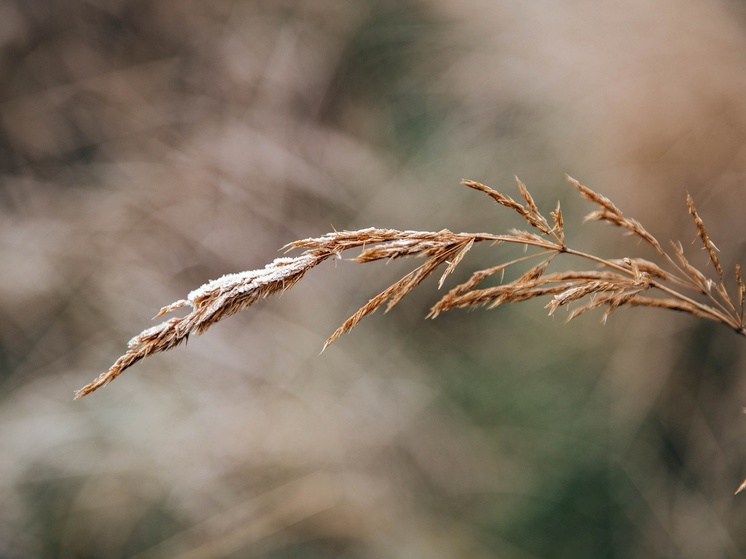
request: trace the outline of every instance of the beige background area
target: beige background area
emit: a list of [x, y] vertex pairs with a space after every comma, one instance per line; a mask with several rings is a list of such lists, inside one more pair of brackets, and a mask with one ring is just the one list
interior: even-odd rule
[[[602, 328], [593, 312], [565, 326], [562, 312], [549, 319], [541, 301], [423, 319], [439, 294], [435, 281], [426, 282], [387, 315], [378, 312], [319, 356], [325, 338], [360, 305], [411, 269], [411, 263], [327, 262], [282, 296], [261, 302], [174, 351], [148, 359], [85, 400], [72, 402], [72, 394], [109, 365], [160, 308], [222, 274], [263, 267], [289, 242], [329, 231], [373, 227], [503, 233], [521, 221], [458, 183], [465, 176], [517, 197], [513, 176], [523, 179], [547, 214], [561, 199], [569, 242], [607, 257], [650, 256], [646, 249], [603, 224], [581, 223], [589, 208], [565, 181], [565, 172], [606, 195], [663, 241], [680, 239], [694, 262], [711, 273], [684, 202], [691, 193], [729, 273], [745, 257], [746, 5], [733, 1], [316, 0], [294, 1], [77, 0], [0, 2], [0, 503], [0, 557], [371, 558], [375, 557], [662, 558], [741, 557], [746, 554], [746, 500], [731, 495], [746, 475], [745, 341], [719, 325], [650, 309], [621, 309]], [[474, 249], [453, 281], [516, 252], [502, 247]]]

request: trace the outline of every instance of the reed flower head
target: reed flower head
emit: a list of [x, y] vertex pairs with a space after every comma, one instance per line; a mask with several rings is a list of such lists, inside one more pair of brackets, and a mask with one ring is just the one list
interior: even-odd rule
[[[286, 251], [304, 249], [299, 256], [278, 258], [261, 269], [229, 274], [207, 283], [188, 294], [186, 298], [162, 307], [156, 318], [185, 306], [191, 309], [186, 316], [171, 318], [138, 334], [129, 343], [127, 351], [106, 371], [76, 393], [76, 399], [85, 396], [113, 380], [125, 370], [144, 358], [173, 348], [186, 341], [191, 334], [202, 334], [215, 323], [263, 299], [293, 286], [312, 268], [349, 250], [361, 249], [353, 261], [360, 263], [391, 259], [417, 257], [425, 259], [420, 265], [367, 302], [326, 339], [325, 348], [385, 304], [387, 312], [425, 279], [444, 266], [437, 287], [441, 286], [476, 243], [502, 244], [511, 243], [535, 249], [531, 254], [473, 272], [468, 280], [452, 288], [435, 303], [427, 316], [433, 318], [450, 309], [485, 306], [489, 308], [546, 296], [550, 297], [546, 307], [551, 315], [562, 307], [572, 307], [569, 320], [592, 309], [603, 308], [602, 320], [606, 320], [610, 313], [622, 306], [643, 306], [682, 311], [694, 316], [720, 322], [744, 336], [744, 303], [746, 293], [740, 267], [736, 266], [734, 277], [738, 295], [735, 300], [731, 298], [724, 282], [724, 274], [713, 243], [691, 197], [687, 196], [687, 206], [716, 273], [716, 278], [710, 278], [687, 260], [681, 243], [672, 243], [672, 252], [668, 252], [638, 221], [627, 217], [606, 197], [568, 177], [570, 184], [597, 208], [586, 216], [585, 221], [602, 221], [622, 228], [652, 247], [660, 259], [658, 263], [635, 257], [607, 259], [573, 249], [566, 244], [563, 216], [559, 204], [548, 219], [543, 215], [525, 185], [516, 178], [523, 204], [476, 181], [464, 180], [462, 185], [487, 195], [498, 204], [519, 214], [531, 229], [512, 230], [505, 234], [436, 232], [370, 228], [353, 231], [330, 232], [323, 236], [295, 241], [284, 247]], [[548, 272], [551, 262], [562, 253], [584, 258], [593, 268], [586, 270]], [[489, 287], [479, 287], [486, 279], [532, 259], [539, 261], [513, 281]]]

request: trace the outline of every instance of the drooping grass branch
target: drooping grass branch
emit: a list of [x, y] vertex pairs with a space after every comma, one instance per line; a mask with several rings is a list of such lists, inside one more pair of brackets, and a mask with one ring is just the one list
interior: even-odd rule
[[[146, 357], [175, 347], [188, 339], [190, 334], [201, 334], [218, 321], [252, 305], [259, 300], [292, 287], [312, 268], [349, 250], [363, 249], [353, 260], [360, 263], [416, 256], [426, 259], [421, 265], [371, 299], [341, 325], [326, 341], [324, 348], [358, 324], [360, 320], [386, 304], [386, 312], [441, 266], [445, 266], [439, 280], [439, 288], [476, 243], [502, 244], [509, 243], [538, 248], [539, 252], [474, 272], [468, 280], [454, 287], [431, 307], [428, 318], [454, 308], [494, 307], [544, 296], [552, 296], [546, 306], [551, 314], [561, 307], [573, 306], [569, 319], [595, 308], [605, 307], [603, 319], [620, 306], [644, 306], [682, 311], [698, 317], [721, 322], [744, 336], [744, 303], [746, 292], [739, 265], [735, 269], [736, 300], [732, 299], [725, 285], [723, 272], [717, 253], [691, 197], [687, 197], [687, 206], [694, 220], [697, 231], [716, 273], [716, 279], [709, 278], [686, 259], [681, 243], [672, 243], [672, 252], [668, 252], [638, 221], [627, 217], [607, 198], [568, 177], [569, 181], [585, 199], [599, 207], [586, 216], [586, 221], [603, 221], [620, 227], [652, 247], [661, 263], [639, 258], [607, 259], [571, 248], [566, 244], [564, 220], [559, 203], [546, 220], [524, 184], [517, 180], [523, 204], [476, 181], [464, 180], [463, 185], [486, 194], [497, 203], [518, 213], [535, 231], [513, 229], [506, 234], [403, 231], [373, 228], [329, 233], [321, 237], [295, 241], [286, 246], [285, 250], [306, 249], [299, 256], [279, 258], [261, 269], [226, 275], [194, 290], [185, 298], [162, 308], [157, 317], [183, 307], [192, 309], [186, 316], [169, 319], [140, 333], [129, 342], [128, 349], [109, 369], [76, 393], [76, 399], [87, 395], [114, 379], [125, 370]], [[495, 286], [479, 288], [484, 280], [532, 258], [540, 261], [515, 280]], [[574, 255], [589, 262], [594, 269], [583, 271], [546, 272], [552, 260], [560, 254]]]

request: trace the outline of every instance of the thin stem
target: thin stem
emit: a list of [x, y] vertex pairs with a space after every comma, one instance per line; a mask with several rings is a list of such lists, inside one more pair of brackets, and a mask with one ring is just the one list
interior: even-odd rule
[[733, 317], [728, 314], [724, 314], [712, 307], [698, 302], [658, 282], [652, 281], [651, 286], [661, 290], [675, 298], [683, 301], [695, 307], [699, 310], [716, 318], [716, 319], [742, 333], [744, 332], [740, 324], [737, 324]]

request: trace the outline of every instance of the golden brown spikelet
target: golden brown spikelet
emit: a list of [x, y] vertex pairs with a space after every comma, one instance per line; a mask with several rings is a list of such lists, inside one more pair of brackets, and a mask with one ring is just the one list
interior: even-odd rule
[[[163, 307], [157, 317], [183, 307], [192, 307], [185, 317], [172, 318], [145, 330], [130, 341], [127, 351], [106, 371], [76, 393], [76, 399], [90, 394], [145, 357], [174, 348], [193, 334], [202, 334], [215, 323], [263, 299], [292, 287], [312, 268], [349, 250], [361, 249], [352, 261], [364, 263], [385, 259], [424, 257], [426, 261], [371, 299], [341, 325], [324, 343], [325, 348], [383, 305], [389, 310], [439, 268], [445, 266], [438, 283], [439, 289], [476, 243], [509, 243], [540, 249], [534, 253], [473, 272], [468, 280], [454, 287], [433, 306], [427, 316], [434, 317], [446, 310], [484, 306], [490, 308], [545, 296], [552, 296], [546, 306], [551, 314], [561, 307], [575, 306], [568, 315], [571, 319], [592, 309], [604, 307], [603, 321], [617, 308], [640, 306], [681, 311], [697, 317], [721, 322], [743, 335], [746, 292], [740, 266], [734, 268], [738, 297], [734, 303], [729, 297], [717, 251], [691, 198], [687, 195], [687, 206], [718, 278], [712, 279], [689, 262], [680, 243], [672, 243], [673, 253], [665, 252], [656, 238], [637, 221], [626, 217], [612, 201], [568, 176], [569, 181], [582, 197], [598, 206], [586, 219], [605, 221], [621, 227], [650, 245], [662, 259], [660, 263], [637, 257], [607, 259], [570, 248], [565, 244], [565, 226], [559, 204], [547, 220], [524, 184], [516, 178], [517, 186], [525, 205], [479, 182], [463, 179], [463, 185], [486, 194], [499, 204], [518, 213], [534, 231], [510, 230], [507, 234], [435, 232], [372, 228], [350, 231], [335, 231], [322, 236], [295, 241], [286, 246], [286, 250], [305, 249], [298, 257], [278, 258], [262, 269], [230, 274], [208, 283], [193, 291], [185, 298]], [[552, 260], [562, 253], [584, 258], [594, 269], [548, 272]], [[534, 257], [542, 260], [509, 282], [478, 289], [485, 281]]]
[[703, 243], [716, 270], [718, 277], [721, 281], [723, 275], [721, 266], [717, 254], [717, 248], [709, 237], [705, 226], [697, 211], [693, 200], [688, 193], [686, 199], [689, 212], [693, 217], [699, 235]]

